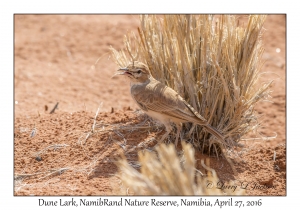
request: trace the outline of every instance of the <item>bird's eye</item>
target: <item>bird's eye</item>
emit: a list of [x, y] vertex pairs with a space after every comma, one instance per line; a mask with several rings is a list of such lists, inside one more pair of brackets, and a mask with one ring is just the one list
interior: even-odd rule
[[137, 73], [139, 74], [143, 71], [140, 70], [138, 70]]

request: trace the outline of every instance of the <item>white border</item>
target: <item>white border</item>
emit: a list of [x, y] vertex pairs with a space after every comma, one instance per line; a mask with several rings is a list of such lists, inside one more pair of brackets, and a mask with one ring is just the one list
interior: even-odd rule
[[[243, 13], [287, 13], [287, 19], [287, 85], [287, 118], [288, 122], [287, 135], [287, 166], [288, 170], [287, 175], [287, 197], [234, 197], [235, 200], [252, 200], [263, 199], [263, 209], [278, 207], [295, 206], [298, 201], [298, 180], [296, 179], [298, 167], [298, 158], [295, 154], [299, 153], [296, 142], [299, 142], [299, 138], [296, 134], [299, 122], [299, 104], [298, 100], [299, 96], [298, 90], [300, 82], [299, 68], [299, 32], [298, 27], [300, 18], [297, 5], [290, 2], [251, 0], [253, 1], [191, 1], [187, 0], [183, 1], [161, 1], [156, 0], [146, 1], [124, 1], [120, 0], [98, 1], [79, 1], [81, 2], [56, 0], [48, 1], [35, 1], [31, 0], [23, 1], [1, 1], [0, 6], [0, 21], [1, 25], [0, 42], [0, 56], [1, 60], [0, 77], [0, 87], [1, 107], [0, 111], [1, 121], [1, 156], [0, 160], [1, 165], [0, 194], [1, 206], [5, 209], [11, 209], [17, 207], [28, 207], [35, 209], [39, 208], [38, 203], [39, 198], [59, 200], [60, 197], [14, 197], [13, 194], [13, 82], [13, 14], [16, 13], [138, 13]], [[157, 197], [157, 199], [180, 200], [180, 197]], [[212, 201], [219, 198], [224, 200], [231, 197], [204, 197]], [[155, 197], [135, 197], [140, 200], [150, 199]], [[88, 207], [91, 209], [102, 209], [105, 207]], [[120, 197], [105, 197], [114, 200]], [[72, 197], [62, 197], [64, 199], [71, 199]], [[90, 199], [96, 199], [96, 197], [85, 197]], [[127, 209], [132, 209], [132, 207], [121, 207]], [[200, 207], [184, 207], [196, 209]], [[84, 197], [74, 197], [76, 200]], [[67, 207], [55, 207], [66, 209]]]

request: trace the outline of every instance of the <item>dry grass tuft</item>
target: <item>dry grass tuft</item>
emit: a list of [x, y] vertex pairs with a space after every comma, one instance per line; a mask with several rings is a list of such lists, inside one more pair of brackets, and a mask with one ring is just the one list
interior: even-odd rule
[[208, 176], [204, 178], [199, 174], [195, 168], [194, 150], [190, 144], [184, 142], [182, 143], [183, 149], [183, 155], [178, 157], [173, 143], [168, 145], [162, 144], [156, 148], [157, 153], [146, 151], [139, 151], [139, 162], [141, 166], [141, 172], [139, 172], [130, 165], [124, 157], [117, 162], [119, 170], [119, 177], [125, 186], [136, 195], [240, 195], [245, 192], [239, 190], [231, 192], [225, 192], [215, 187], [207, 187], [207, 183], [218, 183], [218, 179], [214, 170], [210, 169], [202, 163], [209, 171]]
[[[227, 15], [166, 15], [162, 16], [150, 15], [140, 15], [141, 26], [138, 30], [138, 36], [133, 32], [125, 37], [124, 43], [127, 49], [119, 51], [111, 49], [116, 62], [121, 68], [136, 60], [146, 63], [149, 67], [153, 76], [158, 80], [174, 89], [203, 116], [207, 119], [210, 124], [220, 130], [224, 135], [228, 145], [235, 145], [244, 135], [260, 126], [257, 116], [254, 112], [254, 107], [257, 102], [269, 98], [271, 82], [264, 84], [258, 84], [259, 72], [262, 65], [262, 38], [263, 25], [266, 15], [250, 15], [246, 27], [240, 27], [237, 16]], [[213, 143], [211, 135], [199, 126], [193, 126], [187, 123], [182, 130], [184, 137], [190, 130], [193, 134], [191, 140], [194, 146], [204, 151], [210, 150]]]

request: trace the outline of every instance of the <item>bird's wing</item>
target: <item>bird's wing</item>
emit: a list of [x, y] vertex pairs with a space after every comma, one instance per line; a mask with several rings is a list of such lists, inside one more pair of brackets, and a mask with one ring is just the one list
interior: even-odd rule
[[172, 117], [180, 119], [183, 121], [188, 121], [192, 122], [199, 123], [199, 118], [205, 124], [206, 120], [199, 114], [195, 114], [196, 111], [177, 93], [172, 89], [158, 82], [157, 83], [151, 84], [151, 83], [146, 86], [142, 87], [134, 88], [131, 89], [131, 93], [133, 97], [140, 107], [145, 111], [151, 110], [153, 111], [162, 113]]
[[207, 122], [207, 120], [201, 115], [189, 104], [184, 100], [183, 101], [184, 103], [193, 113], [195, 115], [201, 120], [204, 122]]

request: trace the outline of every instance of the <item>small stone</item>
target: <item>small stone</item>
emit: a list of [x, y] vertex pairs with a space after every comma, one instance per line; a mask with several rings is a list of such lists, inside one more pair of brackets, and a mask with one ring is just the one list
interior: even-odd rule
[[39, 156], [38, 155], [35, 159], [38, 161], [42, 161], [42, 158]]

